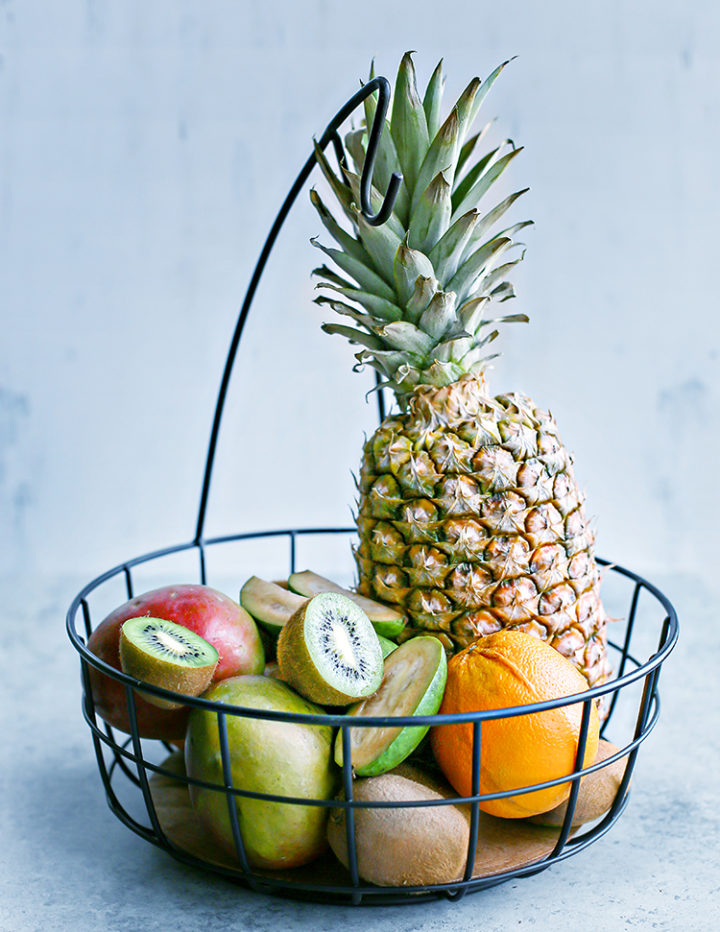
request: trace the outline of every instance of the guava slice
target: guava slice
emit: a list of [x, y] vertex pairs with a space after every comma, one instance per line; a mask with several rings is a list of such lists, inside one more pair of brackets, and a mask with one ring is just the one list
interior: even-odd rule
[[365, 613], [372, 623], [377, 634], [387, 638], [395, 638], [401, 633], [405, 626], [405, 616], [391, 607], [375, 601], [352, 591], [344, 588], [330, 580], [309, 570], [291, 574], [288, 580], [289, 589], [302, 596], [311, 597], [323, 592], [333, 592], [342, 594], [357, 604]]
[[255, 620], [271, 633], [277, 636], [285, 624], [294, 613], [309, 600], [289, 591], [278, 584], [266, 581], [256, 576], [251, 576], [243, 586], [240, 592], [240, 604]]
[[[347, 716], [416, 716], [436, 714], [441, 705], [447, 677], [447, 662], [444, 647], [436, 637], [422, 635], [406, 641], [386, 658], [382, 681], [376, 693], [351, 707], [347, 712]], [[376, 776], [394, 768], [413, 752], [427, 732], [429, 726], [394, 726], [389, 724], [381, 727], [359, 726], [350, 729], [351, 760], [354, 773], [359, 776]], [[340, 767], [343, 763], [342, 728], [335, 741], [335, 761]]]

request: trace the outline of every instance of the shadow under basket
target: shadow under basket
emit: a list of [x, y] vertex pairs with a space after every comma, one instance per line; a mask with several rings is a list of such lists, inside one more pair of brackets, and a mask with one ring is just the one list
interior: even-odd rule
[[[211, 710], [216, 715], [227, 782], [214, 788], [227, 796], [237, 856], [225, 855], [203, 829], [189, 804], [188, 779], [177, 749], [162, 742], [140, 738], [135, 715], [134, 680], [101, 661], [85, 647], [93, 628], [90, 605], [109, 586], [115, 594], [119, 582], [130, 599], [135, 594], [134, 577], [140, 567], [151, 570], [170, 555], [183, 553], [194, 558], [198, 582], [207, 582], [206, 566], [212, 552], [242, 541], [272, 538], [277, 545], [287, 540], [286, 576], [295, 571], [295, 554], [298, 540], [316, 540], [333, 535], [350, 538], [355, 528], [305, 529], [246, 533], [178, 545], [128, 560], [92, 581], [75, 597], [67, 617], [68, 634], [81, 658], [83, 686], [83, 715], [91, 731], [99, 768], [110, 808], [125, 825], [178, 860], [214, 872], [262, 892], [330, 903], [397, 904], [444, 897], [452, 900], [513, 878], [532, 875], [585, 849], [609, 830], [627, 806], [631, 778], [640, 746], [656, 724], [660, 709], [658, 678], [661, 666], [676, 642], [678, 631], [677, 615], [667, 598], [647, 581], [627, 569], [599, 560], [606, 572], [625, 592], [627, 609], [620, 641], [609, 639], [608, 648], [616, 675], [611, 681], [570, 698], [495, 711], [418, 717], [353, 717], [351, 722], [342, 715], [297, 715], [229, 706], [197, 698], [184, 700], [191, 706]], [[353, 800], [349, 746], [350, 728], [471, 722], [473, 725], [473, 785], [471, 795], [427, 802], [423, 805], [469, 804], [470, 828], [464, 877], [451, 883], [421, 886], [381, 887], [362, 881], [358, 875], [354, 813], [360, 808], [379, 808], [388, 803]], [[227, 719], [235, 715], [281, 722], [299, 721], [342, 729], [345, 752], [342, 773], [345, 800], [301, 799], [245, 791], [232, 786]], [[502, 793], [480, 795], [479, 788], [482, 757], [482, 723], [488, 719], [530, 714], [582, 701], [583, 715], [575, 771], [568, 777]], [[258, 798], [284, 805], [302, 804], [345, 808], [349, 868], [343, 868], [330, 852], [300, 869], [269, 872], [248, 867], [234, 801], [236, 797]], [[541, 789], [571, 780], [572, 787], [563, 824], [553, 829], [522, 820], [495, 819], [480, 810], [480, 801]], [[625, 766], [610, 808], [599, 818], [585, 826], [572, 825], [581, 779], [620, 760]], [[89, 683], [89, 665], [123, 684], [130, 713], [130, 736], [117, 732], [97, 716]], [[592, 704], [597, 699], [607, 711], [600, 736], [613, 738], [618, 748], [610, 758], [581, 769]], [[644, 663], [638, 657], [634, 644], [652, 643], [656, 648]]]
[[[214, 583], [215, 558], [240, 544], [281, 548], [272, 565], [275, 573], [286, 576], [296, 570], [296, 547], [317, 544], [320, 551], [355, 534], [355, 528], [307, 528], [250, 532], [210, 538], [204, 536], [206, 510], [220, 425], [231, 374], [244, 326], [267, 260], [285, 219], [317, 161], [314, 151], [304, 164], [283, 203], [264, 244], [242, 304], [223, 373], [212, 426], [195, 533], [191, 541], [130, 559], [94, 579], [75, 597], [67, 615], [67, 632], [81, 659], [84, 718], [90, 728], [100, 774], [111, 810], [128, 828], [182, 862], [214, 872], [257, 891], [329, 903], [360, 904], [400, 904], [439, 898], [454, 899], [517, 877], [532, 875], [587, 848], [609, 830], [627, 806], [631, 778], [640, 746], [657, 722], [660, 706], [658, 675], [677, 639], [678, 621], [671, 603], [653, 585], [627, 569], [599, 560], [607, 568], [603, 587], [617, 583], [621, 590], [610, 609], [625, 620], [623, 632], [608, 647], [616, 678], [571, 698], [487, 712], [411, 717], [352, 717], [352, 728], [472, 723], [473, 773], [471, 796], [404, 802], [403, 807], [468, 804], [470, 816], [464, 873], [449, 883], [418, 886], [378, 887], [359, 879], [356, 843], [356, 815], [361, 808], [393, 807], [394, 803], [353, 799], [349, 720], [341, 715], [301, 715], [228, 706], [201, 699], [180, 698], [187, 704], [216, 714], [225, 784], [212, 788], [226, 796], [236, 856], [222, 854], [201, 827], [190, 805], [188, 785], [200, 781], [188, 779], [176, 747], [139, 737], [134, 688], [138, 683], [100, 660], [86, 646], [95, 624], [92, 616], [103, 603], [109, 609], [134, 596], [149, 578], [157, 585], [185, 582]], [[340, 728], [343, 741], [342, 800], [300, 799], [249, 792], [233, 786], [228, 741], [228, 717], [237, 716]], [[531, 787], [480, 796], [483, 721], [529, 714], [581, 701], [584, 706], [574, 773]], [[344, 808], [348, 867], [343, 868], [330, 852], [302, 868], [272, 872], [249, 868], [235, 805], [236, 797], [258, 798], [279, 804]], [[400, 179], [390, 183], [383, 206], [374, 214], [369, 201], [378, 139], [384, 127], [390, 91], [386, 78], [377, 77], [366, 83], [336, 114], [316, 143], [321, 151], [331, 145], [340, 164], [346, 159], [337, 129], [369, 94], [379, 94], [361, 181], [361, 210], [368, 224], [380, 225], [388, 218]], [[480, 810], [480, 801], [548, 787], [573, 781], [564, 819], [553, 829], [524, 821], [495, 819]], [[582, 778], [618, 762], [623, 769], [610, 807], [590, 824], [572, 825]], [[90, 667], [116, 680], [125, 694], [129, 715], [130, 737], [114, 730], [97, 715], [90, 687]], [[602, 731], [618, 745], [610, 757], [581, 770], [592, 705], [597, 700], [606, 712]], [[182, 578], [169, 574], [168, 563], [178, 559], [183, 563]], [[382, 390], [376, 393], [380, 421], [386, 416]], [[235, 585], [259, 570], [251, 564]], [[320, 572], [325, 563], [312, 563]]]

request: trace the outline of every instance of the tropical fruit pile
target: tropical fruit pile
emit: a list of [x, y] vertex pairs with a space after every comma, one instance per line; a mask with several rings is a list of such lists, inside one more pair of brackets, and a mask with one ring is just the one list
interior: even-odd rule
[[[344, 809], [298, 802], [342, 799], [342, 765], [349, 758], [356, 800], [394, 803], [398, 806], [357, 810], [354, 820], [358, 868], [363, 879], [383, 885], [431, 884], [457, 881], [465, 870], [469, 832], [468, 804], [405, 807], [406, 803], [472, 796], [473, 724], [436, 725], [411, 724], [414, 717], [498, 709], [579, 694], [577, 703], [542, 712], [483, 722], [479, 793], [507, 795], [480, 801], [481, 810], [509, 821], [536, 817], [541, 825], [557, 825], [572, 785], [565, 781], [540, 791], [509, 793], [541, 782], [558, 781], [575, 771], [586, 680], [568, 660], [546, 643], [526, 633], [505, 631], [480, 638], [448, 661], [443, 643], [431, 633], [405, 637], [404, 621], [395, 611], [306, 570], [278, 584], [251, 576], [240, 589], [240, 604], [207, 586], [186, 584], [153, 590], [117, 608], [94, 632], [87, 645], [98, 656], [138, 681], [133, 701], [140, 736], [170, 739], [183, 746], [192, 810], [220, 855], [236, 857], [236, 826], [250, 867], [266, 870], [291, 869], [311, 862], [330, 846], [342, 865], [349, 863]], [[112, 726], [131, 731], [130, 713], [118, 693], [124, 687], [95, 669], [90, 680], [96, 709]], [[609, 769], [582, 791], [577, 809], [581, 822], [595, 819], [610, 807], [618, 781], [617, 771]], [[598, 749], [598, 714], [592, 703], [583, 766], [594, 763]], [[188, 708], [182, 698], [197, 695], [227, 709], [222, 725], [216, 709]], [[234, 826], [225, 789], [231, 779], [234, 789], [281, 798], [232, 797], [237, 822]], [[315, 719], [325, 713], [344, 716], [349, 725], [335, 729]], [[278, 721], [273, 713], [291, 713], [292, 721]], [[351, 724], [360, 715], [381, 721]]]
[[[302, 804], [302, 800], [334, 800], [349, 759], [355, 800], [385, 803], [354, 812], [358, 870], [370, 882], [393, 885], [453, 882], [466, 872], [469, 816], [466, 804], [402, 806], [471, 796], [478, 779], [481, 810], [509, 824], [532, 818], [547, 826], [560, 824], [577, 762], [583, 701], [482, 722], [480, 770], [474, 773], [473, 724], [457, 722], [435, 726], [393, 723], [393, 718], [497, 710], [578, 695], [608, 679], [605, 615], [584, 501], [553, 417], [523, 393], [491, 394], [486, 378], [499, 325], [528, 319], [495, 310], [515, 294], [509, 276], [522, 257], [514, 238], [530, 221], [502, 222], [526, 188], [485, 205], [501, 176], [521, 151], [509, 140], [483, 151], [489, 126], [473, 127], [482, 103], [504, 66], [470, 82], [446, 115], [442, 108], [444, 76], [438, 64], [421, 98], [410, 53], [400, 63], [388, 118], [382, 124], [369, 192], [372, 211], [396, 190], [389, 218], [380, 224], [362, 208], [362, 182], [378, 100], [366, 96], [364, 122], [349, 133], [336, 172], [318, 147], [315, 156], [337, 209], [334, 215], [316, 189], [309, 195], [333, 246], [313, 241], [331, 263], [317, 268], [319, 304], [346, 319], [322, 324], [356, 347], [357, 368], [373, 367], [379, 388], [394, 392], [396, 405], [364, 446], [358, 481], [355, 592], [308, 570], [276, 583], [251, 576], [241, 588], [239, 603], [205, 586], [179, 585], [138, 596], [111, 614], [90, 637], [89, 649], [138, 681], [131, 711], [123, 685], [93, 669], [91, 683], [96, 710], [108, 723], [129, 732], [133, 715], [141, 736], [183, 742], [193, 809], [218, 848], [235, 855], [239, 835], [250, 866], [271, 870], [305, 865], [330, 845], [341, 863], [348, 864], [346, 808]], [[582, 779], [576, 813], [579, 821], [597, 818], [612, 802], [618, 773], [610, 766]], [[583, 767], [612, 753], [598, 737], [598, 709], [590, 704]], [[183, 705], [182, 696], [199, 696], [228, 707], [227, 713]], [[236, 790], [293, 799], [291, 803], [225, 793], [230, 778]], [[312, 718], [323, 711], [346, 717], [336, 731]], [[522, 791], [545, 781], [550, 788]]]

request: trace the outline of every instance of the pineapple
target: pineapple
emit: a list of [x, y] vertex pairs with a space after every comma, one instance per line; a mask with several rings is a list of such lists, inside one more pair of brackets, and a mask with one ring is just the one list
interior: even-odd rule
[[358, 368], [368, 364], [379, 372], [381, 386], [394, 390], [398, 406], [365, 444], [359, 480], [357, 567], [361, 594], [395, 605], [408, 616], [407, 637], [422, 632], [435, 633], [452, 653], [473, 639], [507, 627], [543, 638], [576, 664], [591, 686], [607, 680], [606, 619], [599, 593], [599, 573], [593, 556], [594, 538], [586, 520], [569, 453], [562, 444], [554, 419], [524, 394], [491, 395], [485, 379], [496, 324], [528, 320], [524, 314], [492, 316], [490, 309], [515, 296], [507, 275], [522, 258], [513, 239], [529, 220], [496, 231], [496, 225], [524, 191], [515, 192], [484, 213], [477, 206], [520, 150], [509, 141], [479, 156], [474, 154], [487, 128], [469, 135], [482, 101], [504, 66], [498, 67], [484, 82], [473, 78], [443, 122], [439, 114], [443, 87], [442, 62], [436, 67], [421, 101], [409, 52], [400, 63], [389, 122], [381, 138], [372, 195], [373, 210], [381, 204], [392, 171], [402, 171], [403, 181], [390, 218], [383, 226], [369, 226], [359, 210], [360, 177], [376, 104], [373, 95], [365, 101], [365, 126], [349, 133], [345, 142], [354, 164], [335, 173], [319, 148], [316, 156], [347, 221], [339, 224], [314, 189], [310, 198], [337, 247], [318, 246], [336, 266], [316, 269], [323, 293], [316, 301], [349, 319], [349, 323], [326, 322], [322, 328], [357, 345]]

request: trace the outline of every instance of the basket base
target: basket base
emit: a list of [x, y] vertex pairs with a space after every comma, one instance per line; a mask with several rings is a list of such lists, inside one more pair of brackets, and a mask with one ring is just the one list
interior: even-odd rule
[[[551, 853], [558, 839], [559, 829], [538, 826], [523, 820], [498, 819], [480, 811], [478, 839], [473, 875], [475, 880], [533, 865]], [[153, 802], [160, 825], [170, 844], [184, 854], [203, 862], [211, 869], [215, 868], [236, 873], [238, 880], [247, 880], [236, 860], [217, 846], [207, 832], [192, 807], [186, 784], [156, 772], [149, 781]], [[323, 886], [347, 889], [353, 884], [349, 872], [329, 853], [303, 867], [285, 871], [255, 870], [256, 877], [293, 884], [317, 884], [320, 878]], [[181, 753], [173, 753], [162, 765], [162, 769], [184, 776], [184, 765]]]

